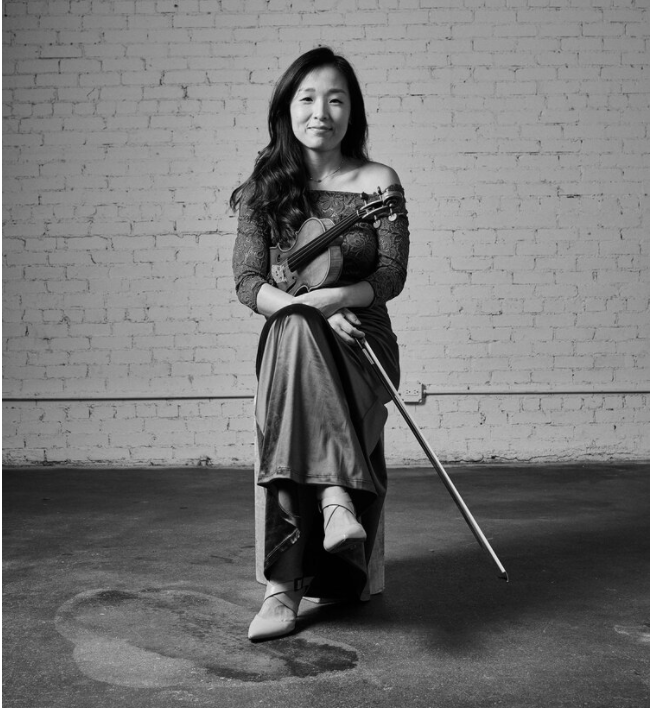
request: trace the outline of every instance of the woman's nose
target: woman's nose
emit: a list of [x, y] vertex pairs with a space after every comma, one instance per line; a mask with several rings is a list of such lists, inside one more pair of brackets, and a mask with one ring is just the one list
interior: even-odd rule
[[323, 119], [327, 117], [327, 107], [325, 102], [321, 100], [316, 100], [314, 106], [314, 117], [317, 119]]

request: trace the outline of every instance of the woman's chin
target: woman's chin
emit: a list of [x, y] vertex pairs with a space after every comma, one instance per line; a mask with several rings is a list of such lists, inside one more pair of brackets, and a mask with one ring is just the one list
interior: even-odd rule
[[303, 143], [302, 143], [304, 148], [310, 151], [315, 152], [325, 153], [340, 149], [339, 148], [340, 143], [335, 143], [332, 141], [308, 141]]

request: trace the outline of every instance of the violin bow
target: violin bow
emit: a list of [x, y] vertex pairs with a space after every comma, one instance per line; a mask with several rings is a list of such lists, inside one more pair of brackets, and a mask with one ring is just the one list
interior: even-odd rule
[[409, 414], [398, 392], [389, 378], [367, 341], [363, 338], [357, 340], [365, 355], [374, 368], [378, 376], [421, 446], [456, 504], [479, 544], [489, 555], [499, 572], [499, 579], [509, 582], [508, 574], [453, 483], [427, 441]]

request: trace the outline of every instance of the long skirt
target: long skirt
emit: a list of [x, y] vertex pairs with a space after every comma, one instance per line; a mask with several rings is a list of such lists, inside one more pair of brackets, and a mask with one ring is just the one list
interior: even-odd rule
[[[387, 413], [385, 404], [389, 399], [374, 370], [359, 347], [348, 345], [339, 338], [319, 311], [304, 305], [292, 305], [281, 310], [268, 320], [261, 334], [257, 360], [258, 386], [255, 415], [260, 462], [258, 484], [266, 488], [264, 573], [267, 578], [278, 558], [305, 534], [302, 576], [315, 576], [307, 594], [319, 597], [368, 599], [367, 565], [371, 554], [386, 493], [387, 481], [382, 435]], [[365, 544], [330, 555], [323, 548], [323, 522], [317, 499], [317, 485], [337, 485], [348, 489], [359, 519], [368, 534]], [[393, 377], [398, 378], [398, 362], [389, 356], [389, 341], [382, 342], [378, 326], [368, 329], [362, 321], [367, 339]], [[281, 507], [278, 495], [283, 486], [292, 510]]]

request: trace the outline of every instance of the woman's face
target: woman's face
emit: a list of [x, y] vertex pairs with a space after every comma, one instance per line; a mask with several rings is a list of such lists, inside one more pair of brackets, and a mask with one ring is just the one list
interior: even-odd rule
[[299, 85], [290, 105], [290, 113], [292, 129], [295, 136], [306, 150], [322, 152], [327, 152], [339, 147], [347, 131], [351, 108], [347, 83], [344, 77], [335, 67], [325, 66], [308, 73]]

